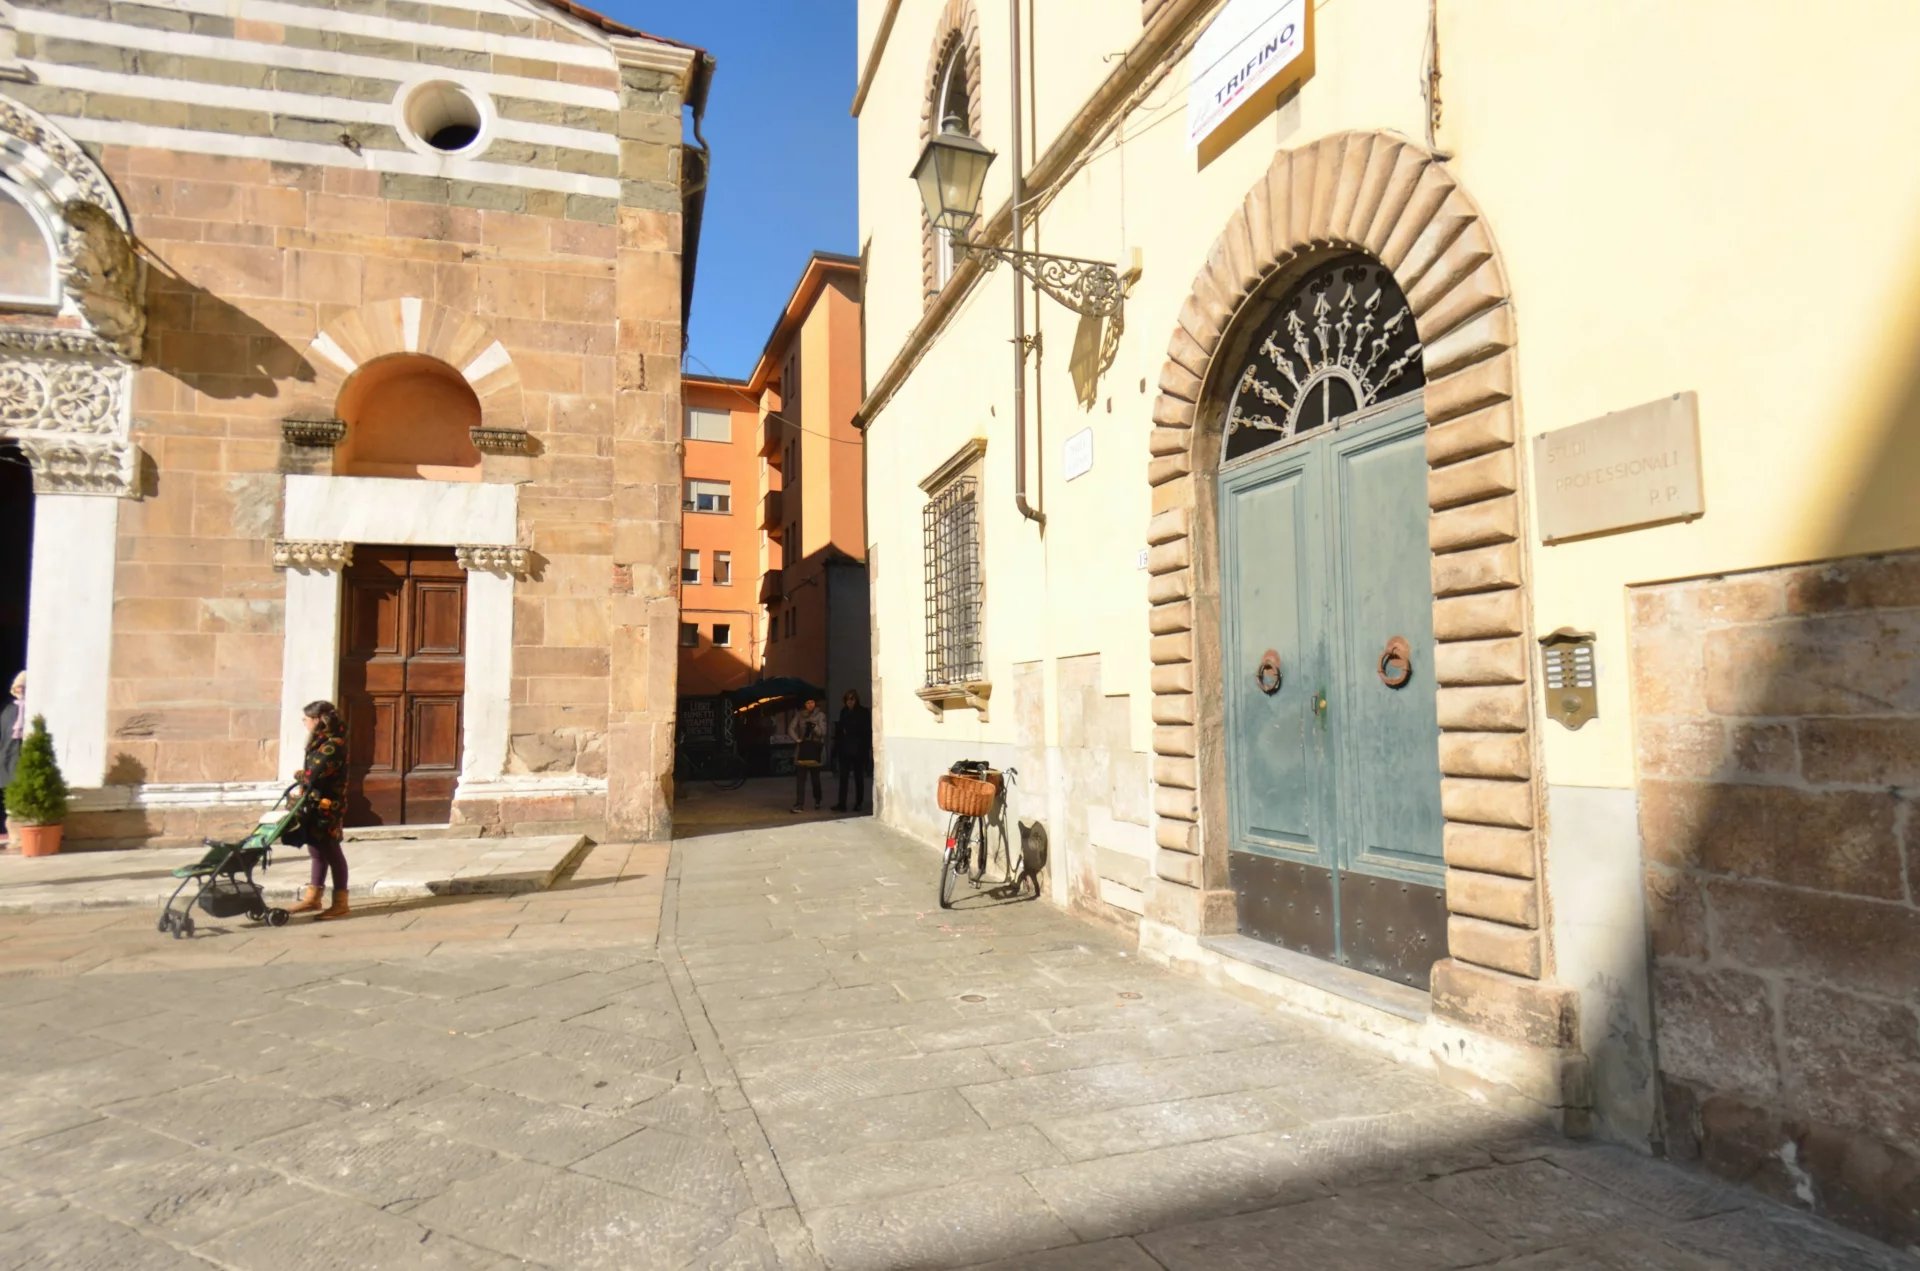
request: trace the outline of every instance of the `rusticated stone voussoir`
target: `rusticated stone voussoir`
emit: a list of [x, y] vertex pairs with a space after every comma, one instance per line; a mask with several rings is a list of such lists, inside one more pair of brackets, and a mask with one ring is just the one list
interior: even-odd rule
[[1534, 763], [1519, 469], [1515, 315], [1490, 225], [1444, 164], [1409, 139], [1387, 133], [1347, 132], [1278, 153], [1222, 228], [1180, 309], [1159, 378], [1149, 456], [1155, 515], [1148, 532], [1157, 841], [1164, 855], [1184, 854], [1196, 863], [1157, 870], [1163, 890], [1202, 886], [1206, 854], [1226, 851], [1200, 825], [1198, 791], [1221, 777], [1207, 771], [1213, 747], [1200, 745], [1196, 685], [1217, 678], [1216, 654], [1190, 630], [1202, 602], [1193, 586], [1197, 493], [1213, 482], [1220, 441], [1204, 407], [1212, 359], [1239, 309], [1293, 260], [1337, 250], [1364, 250], [1390, 269], [1407, 297], [1423, 343], [1429, 502], [1440, 724], [1445, 852], [1451, 879], [1450, 955], [1461, 979], [1495, 972], [1538, 980], [1544, 969], [1535, 821]]

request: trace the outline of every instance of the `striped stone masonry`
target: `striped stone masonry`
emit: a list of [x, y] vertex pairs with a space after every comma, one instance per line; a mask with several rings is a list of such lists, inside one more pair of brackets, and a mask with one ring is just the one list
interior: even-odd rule
[[[1353, 131], [1279, 154], [1217, 239], [1180, 313], [1161, 373], [1148, 458], [1153, 497], [1148, 553], [1159, 878], [1170, 887], [1194, 887], [1202, 873], [1224, 880], [1225, 833], [1210, 837], [1201, 814], [1204, 769], [1217, 762], [1197, 734], [1196, 676], [1217, 677], [1217, 666], [1197, 666], [1194, 608], [1199, 480], [1210, 480], [1218, 438], [1198, 426], [1212, 356], [1236, 313], [1277, 271], [1306, 256], [1341, 250], [1364, 250], [1391, 269], [1416, 318], [1424, 349], [1429, 503], [1450, 951], [1452, 961], [1534, 981], [1545, 974], [1530, 667], [1516, 436], [1514, 326], [1506, 281], [1480, 211], [1433, 155], [1402, 137]], [[1221, 861], [1209, 870], [1194, 869], [1195, 855]]]

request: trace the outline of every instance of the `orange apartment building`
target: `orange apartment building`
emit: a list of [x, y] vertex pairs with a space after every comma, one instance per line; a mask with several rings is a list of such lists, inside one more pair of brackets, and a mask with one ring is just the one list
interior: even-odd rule
[[787, 676], [824, 689], [831, 716], [847, 688], [870, 700], [871, 664], [868, 618], [862, 437], [850, 421], [861, 400], [861, 279], [858, 259], [819, 251], [810, 258], [747, 380], [684, 376], [686, 402], [679, 694], [683, 703]]

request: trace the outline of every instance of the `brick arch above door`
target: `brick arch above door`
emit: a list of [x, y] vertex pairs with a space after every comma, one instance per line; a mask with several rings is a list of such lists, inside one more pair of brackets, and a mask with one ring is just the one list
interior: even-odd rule
[[308, 346], [307, 356], [318, 377], [313, 391], [322, 410], [331, 410], [344, 384], [357, 370], [374, 360], [396, 354], [418, 354], [436, 358], [457, 370], [478, 397], [485, 429], [523, 430], [527, 428], [520, 377], [511, 355], [485, 323], [440, 304], [417, 297], [400, 297], [362, 305], [329, 323]]
[[[1231, 352], [1237, 320], [1306, 262], [1336, 252], [1362, 251], [1385, 264], [1408, 299], [1423, 347], [1437, 688], [1451, 961], [1435, 969], [1435, 1001], [1473, 1018], [1486, 970], [1537, 981], [1548, 972], [1530, 683], [1530, 660], [1518, 460], [1514, 320], [1504, 271], [1481, 212], [1443, 165], [1419, 145], [1386, 133], [1348, 132], [1280, 153], [1221, 231], [1179, 312], [1160, 377], [1151, 433], [1149, 557], [1155, 734], [1158, 904], [1162, 920], [1196, 933], [1222, 925], [1227, 831], [1224, 807], [1213, 483], [1220, 447], [1218, 394], [1210, 380], [1215, 354]], [[1498, 1029], [1563, 1034], [1568, 1026], [1561, 1003], [1527, 1011], [1539, 1024]]]

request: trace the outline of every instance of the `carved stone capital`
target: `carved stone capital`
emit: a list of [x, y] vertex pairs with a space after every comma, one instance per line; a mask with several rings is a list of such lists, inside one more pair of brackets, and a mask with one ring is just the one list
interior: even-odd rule
[[290, 568], [300, 572], [339, 572], [351, 564], [354, 544], [348, 542], [328, 541], [286, 540], [274, 540], [272, 552], [273, 565], [277, 568]]
[[282, 438], [287, 444], [306, 447], [329, 448], [336, 446], [346, 435], [346, 425], [343, 420], [328, 416], [288, 416], [281, 421]]
[[473, 426], [469, 431], [473, 445], [480, 451], [487, 454], [522, 455], [530, 453], [530, 435], [527, 430], [479, 426]]
[[512, 545], [460, 545], [455, 548], [457, 562], [465, 569], [518, 577], [526, 575], [529, 562], [529, 548]]
[[83, 440], [71, 437], [26, 433], [13, 438], [32, 466], [34, 490], [38, 494], [80, 494], [139, 498], [139, 449], [127, 442]]
[[0, 357], [0, 427], [27, 432], [41, 431], [106, 437], [122, 435], [131, 372], [125, 364], [98, 360], [92, 357], [55, 353], [38, 355], [24, 354]]

